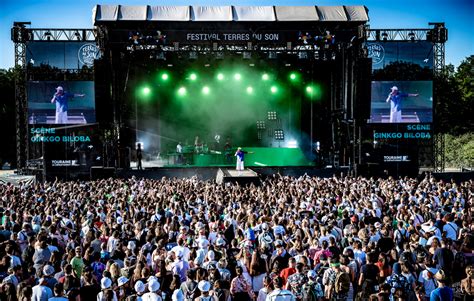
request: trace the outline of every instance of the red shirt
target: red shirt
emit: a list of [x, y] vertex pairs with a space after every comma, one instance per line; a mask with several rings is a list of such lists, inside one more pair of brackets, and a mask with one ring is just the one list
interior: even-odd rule
[[290, 267], [283, 269], [280, 273], [280, 277], [284, 278], [283, 279], [283, 285], [286, 285], [287, 280], [289, 276], [296, 273], [296, 269], [291, 267]]

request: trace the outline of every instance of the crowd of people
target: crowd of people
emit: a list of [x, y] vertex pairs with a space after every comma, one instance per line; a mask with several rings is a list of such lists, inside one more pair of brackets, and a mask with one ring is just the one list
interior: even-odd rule
[[195, 178], [150, 180], [138, 178], [38, 183], [28, 186], [0, 185], [0, 300], [19, 301], [105, 300], [184, 301], [279, 301], [359, 300], [472, 300], [474, 293], [473, 238], [474, 186], [472, 180], [460, 183], [438, 181], [428, 175], [423, 179], [404, 178], [384, 179], [345, 177], [320, 178], [307, 176], [295, 177], [276, 175], [261, 180], [259, 185], [220, 184]]

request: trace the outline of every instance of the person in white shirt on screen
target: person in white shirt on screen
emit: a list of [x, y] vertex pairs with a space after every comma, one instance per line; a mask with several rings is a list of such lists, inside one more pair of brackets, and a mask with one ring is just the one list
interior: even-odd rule
[[415, 94], [403, 93], [399, 92], [398, 88], [397, 86], [393, 86], [386, 100], [387, 103], [390, 102], [390, 123], [398, 123], [402, 122], [401, 103], [403, 98], [408, 97], [416, 97], [420, 94]]
[[68, 113], [67, 115], [68, 108], [68, 104], [69, 98], [78, 97], [84, 97], [85, 95], [86, 94], [81, 94], [65, 92], [62, 86], [58, 86], [56, 89], [56, 92], [51, 100], [51, 103], [55, 103], [56, 105], [55, 123], [58, 124], [64, 124], [68, 123]]

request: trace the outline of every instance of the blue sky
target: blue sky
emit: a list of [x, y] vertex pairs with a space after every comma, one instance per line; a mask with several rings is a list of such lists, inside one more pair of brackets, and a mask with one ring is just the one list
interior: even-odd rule
[[458, 66], [460, 62], [468, 56], [474, 54], [474, 18], [472, 14], [474, 10], [474, 0], [397, 0], [393, 1], [381, 0], [356, 1], [334, 0], [320, 0], [316, 1], [298, 0], [250, 0], [228, 1], [205, 0], [195, 1], [171, 0], [152, 1], [134, 0], [111, 1], [71, 0], [3, 0], [0, 9], [0, 68], [8, 68], [14, 65], [14, 51], [13, 44], [10, 39], [10, 29], [14, 21], [31, 21], [34, 28], [92, 28], [92, 8], [97, 4], [111, 4], [134, 5], [152, 4], [167, 5], [281, 5], [366, 5], [369, 9], [370, 24], [371, 28], [428, 28], [428, 22], [445, 22], [449, 32], [449, 39], [446, 45], [446, 62]]

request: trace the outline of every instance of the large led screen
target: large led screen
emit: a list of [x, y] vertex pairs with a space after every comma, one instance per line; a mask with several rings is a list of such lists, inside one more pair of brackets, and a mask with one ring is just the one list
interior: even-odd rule
[[370, 123], [432, 123], [433, 93], [433, 86], [432, 81], [373, 81], [371, 95], [371, 112]]
[[28, 114], [29, 124], [85, 124], [96, 122], [95, 113], [95, 102], [94, 81], [68, 81], [64, 82], [46, 81], [29, 81], [27, 85], [28, 105]]

